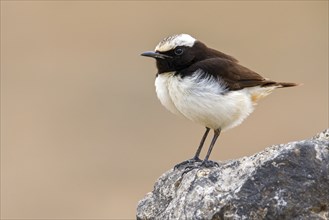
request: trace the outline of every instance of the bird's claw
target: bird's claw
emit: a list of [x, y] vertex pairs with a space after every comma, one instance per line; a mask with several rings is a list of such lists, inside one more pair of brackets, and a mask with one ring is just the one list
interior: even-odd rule
[[187, 165], [188, 164], [189, 166], [193, 166], [189, 164], [191, 164], [195, 165], [194, 164], [203, 161], [197, 157], [193, 157], [195, 158], [192, 158], [188, 160], [182, 162], [174, 166], [174, 170], [176, 170], [183, 166]]
[[217, 162], [213, 161], [206, 160], [204, 161], [200, 164], [195, 164], [188, 166], [186, 166], [183, 173], [181, 174], [183, 175], [195, 169], [200, 168], [206, 168], [215, 167], [219, 167], [219, 164]]
[[214, 161], [208, 160], [204, 161], [203, 161], [200, 166], [203, 167], [208, 168], [213, 167], [217, 166], [215, 167], [219, 167], [219, 163]]

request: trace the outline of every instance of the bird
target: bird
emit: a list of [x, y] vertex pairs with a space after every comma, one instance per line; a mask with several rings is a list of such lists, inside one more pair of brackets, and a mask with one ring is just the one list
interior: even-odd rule
[[[161, 103], [166, 109], [175, 114], [181, 116], [205, 127], [205, 131], [201, 139], [194, 157], [176, 165], [175, 168], [188, 164], [187, 169], [193, 169], [199, 167], [209, 167], [218, 166], [217, 162], [209, 160], [210, 155], [216, 142], [221, 132], [235, 127], [241, 124], [253, 111], [258, 101], [268, 95], [274, 90], [278, 88], [292, 87], [300, 84], [285, 82], [277, 82], [263, 77], [257, 73], [241, 65], [238, 60], [231, 56], [209, 47], [204, 43], [200, 41], [188, 34], [177, 34], [165, 38], [157, 44], [154, 51], [147, 51], [141, 54], [142, 56], [154, 58], [156, 62], [157, 71], [155, 80], [156, 94]], [[214, 132], [209, 148], [204, 159], [200, 160], [200, 154], [206, 139], [210, 130]]]

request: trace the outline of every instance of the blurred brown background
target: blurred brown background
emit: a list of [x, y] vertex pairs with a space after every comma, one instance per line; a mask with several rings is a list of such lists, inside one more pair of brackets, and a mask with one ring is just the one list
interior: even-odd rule
[[204, 131], [203, 127], [181, 119], [165, 110], [156, 98], [154, 80], [156, 71], [154, 61], [138, 56], [142, 52], [153, 49], [160, 40], [169, 35], [179, 33], [188, 33], [210, 46], [234, 56], [245, 66], [273, 80], [305, 83], [300, 87], [278, 90], [261, 102], [254, 113], [240, 126], [222, 134], [211, 156], [212, 160], [227, 160], [253, 154], [270, 145], [308, 138], [328, 127], [328, 1], [274, 1], [192, 2], [78, 1], [1, 1], [1, 218], [6, 219], [48, 219], [52, 218], [77, 219], [131, 219], [135, 217], [135, 210], [138, 200], [153, 188], [154, 181], [165, 171], [193, 155]]

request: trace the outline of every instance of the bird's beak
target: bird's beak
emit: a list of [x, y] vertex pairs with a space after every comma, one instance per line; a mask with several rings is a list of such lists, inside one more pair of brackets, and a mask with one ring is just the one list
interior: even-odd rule
[[152, 58], [161, 59], [172, 58], [172, 57], [167, 55], [152, 51], [149, 51], [142, 53], [141, 56], [152, 57]]

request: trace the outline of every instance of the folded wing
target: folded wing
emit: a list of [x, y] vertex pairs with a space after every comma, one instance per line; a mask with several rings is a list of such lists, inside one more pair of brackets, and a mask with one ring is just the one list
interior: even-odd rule
[[237, 63], [227, 59], [219, 58], [210, 58], [196, 63], [192, 65], [181, 73], [184, 77], [184, 73], [190, 73], [195, 71], [201, 69], [207, 74], [211, 75], [225, 83], [230, 90], [240, 90], [244, 88], [258, 86], [265, 87], [269, 86], [286, 87], [295, 86], [298, 84], [292, 83], [285, 83], [277, 82], [270, 80], [264, 78], [255, 72]]

